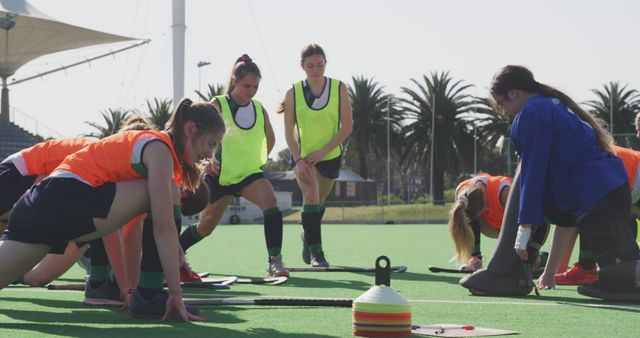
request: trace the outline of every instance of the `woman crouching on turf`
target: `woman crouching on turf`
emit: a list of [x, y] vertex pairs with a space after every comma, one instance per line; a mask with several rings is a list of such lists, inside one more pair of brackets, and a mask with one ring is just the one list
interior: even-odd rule
[[461, 268], [465, 270], [476, 270], [482, 268], [482, 258], [480, 244], [481, 233], [490, 238], [497, 238], [501, 227], [507, 197], [510, 191], [511, 179], [503, 176], [491, 176], [485, 173], [481, 173], [475, 177], [463, 181], [456, 187], [456, 200], [449, 216], [449, 231], [455, 244], [456, 254], [454, 258], [458, 263], [463, 264]]
[[283, 221], [272, 186], [264, 176], [262, 168], [266, 163], [268, 155], [275, 143], [275, 136], [266, 111], [260, 102], [253, 98], [257, 92], [261, 78], [260, 69], [246, 53], [236, 60], [226, 91], [226, 95], [216, 96], [211, 103], [220, 113], [226, 124], [228, 131], [217, 153], [212, 173], [205, 175], [204, 180], [207, 184], [210, 192], [209, 203], [200, 215], [199, 222], [184, 230], [180, 238], [181, 247], [185, 250], [212, 233], [235, 195], [240, 195], [260, 207], [263, 212], [264, 233], [268, 254], [268, 275], [273, 276], [288, 276], [289, 272], [284, 266], [281, 253], [283, 233]]
[[0, 289], [4, 287], [28, 271], [52, 249], [65, 245], [70, 241], [86, 242], [103, 236], [118, 229], [135, 217], [149, 210], [154, 217], [154, 232], [158, 245], [158, 252], [170, 292], [161, 302], [157, 296], [154, 302], [145, 303], [147, 297], [134, 297], [140, 304], [130, 303], [130, 307], [138, 307], [141, 318], [146, 314], [142, 309], [148, 308], [148, 313], [152, 314], [160, 308], [164, 315], [163, 319], [176, 318], [185, 321], [205, 319], [197, 316], [197, 308], [190, 309], [194, 314], [188, 312], [182, 299], [178, 268], [179, 262], [179, 252], [174, 213], [180, 202], [179, 184], [183, 183], [188, 189], [195, 190], [199, 181], [199, 173], [195, 165], [200, 159], [209, 158], [224, 134], [224, 123], [213, 107], [207, 103], [192, 104], [191, 100], [185, 99], [178, 104], [165, 132], [151, 131], [130, 131], [116, 134], [93, 143], [66, 158], [49, 177], [33, 187], [18, 200], [9, 219], [8, 228], [0, 241]]
[[532, 225], [544, 224], [544, 215], [549, 207], [575, 218], [578, 230], [591, 249], [601, 270], [599, 282], [578, 288], [579, 293], [604, 299], [629, 298], [639, 291], [637, 270], [639, 251], [627, 225], [631, 204], [628, 178], [621, 160], [614, 155], [611, 138], [595, 119], [565, 94], [549, 86], [537, 82], [526, 67], [509, 65], [501, 69], [493, 78], [491, 92], [494, 99], [507, 115], [513, 118], [510, 134], [521, 161], [520, 200], [518, 218], [519, 227], [514, 247], [521, 259], [527, 260], [526, 244], [530, 240]]

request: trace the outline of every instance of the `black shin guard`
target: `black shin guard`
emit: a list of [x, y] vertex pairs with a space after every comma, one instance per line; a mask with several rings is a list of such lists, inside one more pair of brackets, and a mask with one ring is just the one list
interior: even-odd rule
[[162, 267], [160, 260], [156, 242], [153, 233], [153, 223], [150, 217], [147, 217], [144, 222], [142, 237], [142, 246], [141, 269], [141, 273], [150, 273], [154, 274], [163, 272]]
[[279, 250], [282, 248], [283, 228], [283, 217], [281, 211], [272, 212], [264, 216], [264, 232], [266, 244], [270, 256], [274, 256], [280, 253], [271, 252], [273, 250]]
[[306, 240], [309, 245], [316, 245], [322, 243], [321, 234], [321, 222], [322, 212], [303, 212], [301, 217]]
[[474, 220], [470, 222], [470, 224], [474, 237], [474, 246], [471, 255], [472, 256], [481, 258], [481, 233], [480, 224], [479, 220]]
[[89, 242], [91, 248], [90, 255], [90, 259], [91, 265], [109, 265], [109, 261], [104, 244], [102, 237]]

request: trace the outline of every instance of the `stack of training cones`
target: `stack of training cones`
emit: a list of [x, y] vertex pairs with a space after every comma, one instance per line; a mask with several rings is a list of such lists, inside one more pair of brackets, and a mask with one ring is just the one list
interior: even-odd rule
[[[390, 287], [390, 263], [388, 257], [382, 256], [376, 260], [376, 284], [385, 284], [383, 285], [376, 285], [354, 300], [353, 305], [353, 330], [352, 332], [354, 336], [374, 337], [389, 337], [410, 336], [412, 319], [411, 306], [400, 294]], [[380, 267], [379, 262], [386, 259], [386, 268]]]

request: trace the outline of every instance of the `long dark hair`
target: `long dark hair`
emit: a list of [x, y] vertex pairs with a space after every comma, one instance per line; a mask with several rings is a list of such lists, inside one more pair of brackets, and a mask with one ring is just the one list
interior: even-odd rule
[[166, 125], [166, 131], [171, 132], [173, 136], [174, 146], [177, 155], [182, 165], [184, 190], [196, 191], [200, 183], [200, 169], [195, 165], [186, 164], [183, 159], [183, 151], [185, 143], [183, 128], [186, 122], [190, 121], [194, 122], [198, 131], [197, 136], [207, 133], [219, 133], [223, 134], [225, 131], [225, 126], [222, 118], [211, 103], [193, 103], [189, 98], [184, 98], [178, 104]]
[[517, 89], [528, 92], [539, 93], [543, 95], [557, 98], [580, 118], [591, 126], [595, 132], [598, 141], [602, 149], [611, 154], [615, 154], [612, 148], [613, 139], [609, 133], [602, 127], [602, 121], [598, 119], [583, 109], [567, 95], [555, 88], [538, 82], [534, 78], [533, 73], [525, 67], [516, 65], [507, 65], [498, 71], [492, 80], [491, 89], [491, 94], [506, 97], [509, 90]]

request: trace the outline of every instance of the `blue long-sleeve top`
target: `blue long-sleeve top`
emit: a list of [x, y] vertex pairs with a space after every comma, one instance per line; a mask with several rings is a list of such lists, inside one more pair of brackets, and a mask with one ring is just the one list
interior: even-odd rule
[[512, 124], [510, 134], [521, 161], [520, 168], [520, 200], [518, 220], [519, 224], [543, 224], [543, 199], [547, 198], [560, 209], [580, 217], [608, 193], [628, 180], [622, 161], [618, 158], [605, 152], [599, 145], [593, 128], [556, 98], [537, 95], [528, 100], [517, 114]]

